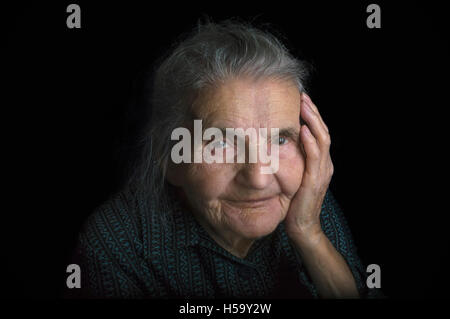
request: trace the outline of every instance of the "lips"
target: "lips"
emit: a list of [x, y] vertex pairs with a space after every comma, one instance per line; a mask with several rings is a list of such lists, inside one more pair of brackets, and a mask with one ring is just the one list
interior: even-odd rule
[[248, 199], [240, 200], [236, 200], [236, 202], [259, 202], [268, 200], [274, 198], [272, 197], [265, 197], [263, 198]]
[[268, 204], [271, 200], [275, 199], [275, 195], [270, 197], [250, 198], [249, 200], [248, 198], [241, 200], [227, 200], [227, 201], [230, 205], [242, 208], [252, 208], [264, 206]]

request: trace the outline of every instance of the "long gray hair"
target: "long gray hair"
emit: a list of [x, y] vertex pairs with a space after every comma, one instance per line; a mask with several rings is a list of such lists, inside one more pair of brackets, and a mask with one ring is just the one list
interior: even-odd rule
[[154, 209], [166, 210], [170, 202], [168, 198], [168, 185], [166, 181], [166, 172], [171, 151], [171, 134], [174, 129], [181, 126], [191, 115], [191, 107], [200, 91], [208, 87], [216, 86], [233, 77], [245, 76], [255, 78], [273, 78], [293, 81], [301, 92], [303, 91], [308, 69], [306, 64], [293, 57], [279, 39], [270, 32], [253, 26], [249, 23], [234, 19], [216, 23], [209, 21], [201, 23], [182, 40], [176, 43], [169, 54], [165, 56], [154, 71], [151, 87], [151, 95], [147, 106], [152, 108], [151, 116], [139, 140], [141, 147], [141, 155], [129, 176], [128, 183], [132, 183], [152, 199]]

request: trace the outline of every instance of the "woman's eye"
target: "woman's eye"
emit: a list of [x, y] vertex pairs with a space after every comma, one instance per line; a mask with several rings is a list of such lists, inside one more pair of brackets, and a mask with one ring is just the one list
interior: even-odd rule
[[225, 141], [219, 141], [219, 146], [223, 148], [224, 148], [229, 144]]
[[216, 142], [214, 146], [217, 148], [226, 148], [228, 145], [229, 144], [225, 141], [224, 140]]
[[279, 137], [278, 140], [278, 145], [282, 145], [287, 144], [288, 140], [284, 137]]

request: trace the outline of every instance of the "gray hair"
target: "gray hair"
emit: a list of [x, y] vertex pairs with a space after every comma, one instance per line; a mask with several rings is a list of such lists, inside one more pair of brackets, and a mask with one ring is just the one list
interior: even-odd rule
[[152, 109], [151, 119], [140, 140], [142, 147], [142, 154], [128, 181], [137, 184], [139, 188], [158, 202], [162, 210], [170, 203], [167, 193], [166, 171], [171, 151], [171, 134], [174, 129], [183, 125], [190, 116], [191, 108], [197, 96], [202, 89], [216, 86], [233, 77], [270, 78], [292, 81], [300, 91], [304, 91], [304, 84], [307, 74], [306, 64], [293, 57], [282, 43], [271, 32], [257, 28], [247, 23], [231, 20], [227, 20], [220, 23], [207, 22], [198, 24], [196, 28], [183, 40], [177, 44], [154, 72], [150, 102]]

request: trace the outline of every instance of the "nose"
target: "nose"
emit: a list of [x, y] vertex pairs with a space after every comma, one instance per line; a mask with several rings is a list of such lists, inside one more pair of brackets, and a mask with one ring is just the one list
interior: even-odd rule
[[261, 169], [263, 166], [267, 166], [267, 164], [263, 164], [260, 162], [256, 163], [251, 163], [239, 164], [243, 166], [241, 166], [239, 171], [236, 177], [237, 182], [241, 185], [247, 188], [259, 189], [259, 190], [267, 188], [273, 181], [273, 174], [264, 174]]

